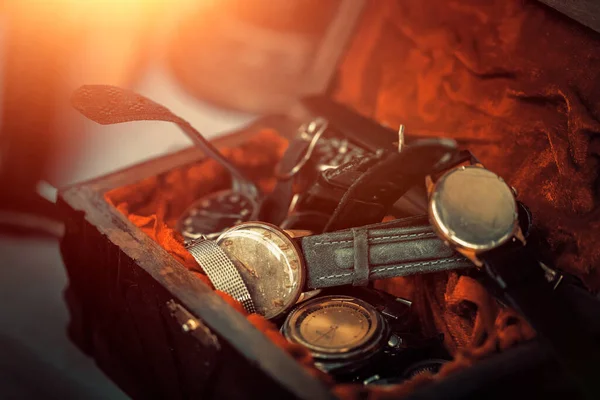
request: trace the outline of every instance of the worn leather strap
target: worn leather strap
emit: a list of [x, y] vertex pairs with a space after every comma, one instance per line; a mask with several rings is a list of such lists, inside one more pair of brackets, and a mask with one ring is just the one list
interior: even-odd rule
[[424, 139], [415, 142], [401, 152], [392, 152], [382, 155], [380, 160], [370, 167], [353, 181], [341, 199], [323, 232], [330, 232], [378, 222], [389, 212], [393, 204], [411, 188], [424, 181], [426, 176], [430, 174], [453, 157], [457, 151], [455, 142], [447, 139]]
[[472, 263], [464, 257], [448, 247], [440, 240], [431, 227], [426, 216], [420, 216], [367, 226], [359, 233], [352, 229], [317, 235], [309, 236], [297, 239], [303, 252], [307, 274], [307, 287], [311, 289], [351, 284], [364, 284], [365, 280], [372, 280], [445, 270], [473, 267]]

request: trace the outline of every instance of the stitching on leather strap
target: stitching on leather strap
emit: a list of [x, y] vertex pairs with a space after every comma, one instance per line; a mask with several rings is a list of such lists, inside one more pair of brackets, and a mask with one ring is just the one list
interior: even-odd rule
[[352, 283], [353, 286], [366, 286], [369, 281], [369, 259], [368, 236], [368, 231], [364, 228], [352, 228], [352, 232], [354, 240], [354, 275]]
[[413, 267], [426, 266], [430, 266], [440, 264], [444, 264], [453, 262], [458, 261], [463, 261], [467, 259], [463, 257], [452, 257], [454, 258], [442, 259], [431, 261], [423, 262], [397, 266], [382, 268], [373, 271], [373, 273], [377, 273], [385, 271], [389, 271], [399, 269], [404, 269]]
[[[367, 239], [372, 242], [377, 241], [387, 240], [394, 239], [404, 239], [420, 237], [425, 236], [435, 236], [435, 232], [426, 232], [422, 233], [397, 235], [386, 236]], [[353, 240], [342, 240], [338, 241], [327, 241], [315, 242], [314, 245], [329, 245], [347, 243], [353, 243]]]
[[[462, 261], [466, 261], [467, 259], [463, 257], [452, 257], [454, 258], [436, 260], [416, 263], [391, 267], [381, 268], [371, 271], [372, 274], [375, 274], [384, 271], [399, 269], [404, 269], [412, 267], [424, 266], [428, 266], [447, 263]], [[346, 277], [352, 275], [352, 273], [347, 273], [343, 274], [339, 274], [321, 277], [318, 278], [318, 280], [322, 280], [326, 279]]]
[[317, 280], [321, 280], [333, 278], [339, 278], [343, 277], [350, 276], [353, 274], [351, 273], [347, 273], [345, 274], [339, 274], [327, 276], [317, 278], [319, 279]]

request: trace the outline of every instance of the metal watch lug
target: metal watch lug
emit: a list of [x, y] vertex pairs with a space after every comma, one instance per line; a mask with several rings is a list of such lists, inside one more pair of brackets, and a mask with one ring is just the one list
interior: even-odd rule
[[201, 342], [204, 346], [219, 350], [221, 349], [217, 336], [213, 334], [211, 330], [198, 318], [194, 316], [182, 306], [178, 304], [173, 300], [168, 300], [167, 306], [171, 314], [180, 325], [183, 331], [190, 334]]
[[[456, 247], [455, 250], [457, 251], [468, 259], [479, 268], [483, 267], [483, 262], [478, 258], [478, 254], [475, 250]], [[450, 246], [449, 243], [446, 242], [446, 245]]]
[[292, 238], [298, 238], [312, 235], [314, 233], [308, 230], [296, 230], [290, 229], [292, 230], [283, 230], [286, 234]]
[[544, 270], [546, 279], [549, 283], [553, 284], [553, 290], [555, 290], [559, 286], [562, 281], [564, 277], [563, 274], [562, 274], [555, 270], [549, 267], [543, 263], [539, 262], [541, 268]]
[[319, 295], [322, 291], [322, 289], [316, 289], [314, 290], [313, 290], [301, 293], [301, 294], [297, 301], [296, 300], [296, 304], [309, 300]]
[[520, 227], [517, 223], [517, 229], [514, 236], [513, 240], [519, 240], [522, 244], [524, 247], [526, 244], [526, 240], [521, 228]]

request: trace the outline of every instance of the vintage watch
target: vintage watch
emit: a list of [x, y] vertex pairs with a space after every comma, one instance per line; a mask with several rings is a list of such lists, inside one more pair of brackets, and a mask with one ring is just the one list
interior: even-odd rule
[[281, 328], [282, 332], [288, 341], [304, 346], [310, 351], [315, 361], [315, 366], [324, 371], [332, 374], [347, 373], [357, 370], [378, 356], [382, 355], [384, 348], [403, 349], [402, 338], [392, 331], [386, 318], [372, 305], [367, 302], [355, 297], [340, 295], [330, 295], [312, 299], [300, 304], [290, 312]]
[[177, 228], [186, 239], [194, 239], [219, 232], [239, 221], [246, 221], [257, 217], [260, 192], [257, 186], [250, 180], [233, 164], [228, 160], [199, 132], [186, 121], [165, 107], [139, 94], [127, 89], [105, 85], [85, 85], [78, 89], [72, 97], [72, 103], [74, 107], [89, 119], [104, 125], [146, 120], [155, 120], [175, 123], [198, 147], [227, 170], [231, 178], [231, 189], [214, 193], [200, 199], [184, 212], [177, 224]]
[[492, 172], [477, 165], [471, 165], [452, 169], [436, 181], [432, 190], [430, 200], [430, 215], [432, 224], [440, 236], [455, 249], [470, 259], [478, 266], [482, 266], [484, 261], [481, 257], [487, 252], [497, 248], [510, 241], [526, 244], [518, 222], [518, 213], [517, 202], [511, 188], [498, 176]]
[[270, 224], [252, 221], [240, 224], [225, 231], [218, 237], [217, 242], [236, 267], [247, 286], [258, 313], [268, 318], [275, 318], [293, 307], [303, 291], [343, 285], [365, 286], [371, 280], [444, 270], [471, 267], [472, 263], [464, 257], [445, 246], [432, 229], [425, 215], [319, 235], [306, 235], [307, 232], [287, 231]]
[[509, 305], [522, 313], [536, 331], [543, 342], [550, 347], [574, 382], [588, 398], [598, 398], [597, 381], [594, 366], [600, 358], [600, 352], [586, 325], [560, 296], [561, 291], [556, 290], [556, 282], [548, 280], [548, 268], [539, 261], [536, 255], [527, 244], [526, 238], [519, 223], [518, 206], [514, 192], [501, 177], [477, 164], [451, 169], [436, 180], [431, 187], [429, 212], [431, 223], [439, 237], [450, 247], [472, 261], [487, 277], [486, 284]]
[[256, 212], [258, 208], [256, 197], [245, 195], [232, 188], [232, 189], [215, 192], [201, 198], [196, 201], [182, 213], [177, 223], [177, 230], [188, 240], [193, 240], [203, 236], [214, 239], [226, 228], [240, 223], [256, 217]]

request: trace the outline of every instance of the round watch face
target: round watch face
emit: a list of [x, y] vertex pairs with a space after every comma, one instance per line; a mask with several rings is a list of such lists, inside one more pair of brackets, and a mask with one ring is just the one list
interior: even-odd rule
[[359, 299], [348, 296], [337, 296], [333, 295], [314, 299], [300, 305], [289, 314], [282, 329], [284, 334], [289, 341], [301, 344], [311, 350], [315, 358], [322, 359], [345, 359], [362, 355], [370, 355], [382, 342], [384, 327], [384, 320], [374, 307]]
[[476, 251], [486, 251], [497, 247], [513, 237], [518, 227], [518, 213], [517, 204], [512, 190], [499, 176], [488, 170], [477, 166], [469, 166], [455, 169], [448, 172], [437, 181], [430, 198], [430, 215], [432, 223], [445, 240], [459, 247]]
[[228, 228], [234, 225], [247, 221], [252, 218], [257, 208], [255, 201], [244, 195], [230, 190], [226, 190], [213, 193], [200, 199], [194, 203], [184, 212], [178, 221], [177, 225], [177, 229], [185, 238], [190, 240], [197, 239], [203, 235], [210, 237], [211, 234], [219, 233]]
[[242, 276], [258, 313], [269, 319], [277, 316], [291, 308], [297, 301], [302, 291], [304, 283], [304, 273], [303, 258], [300, 250], [287, 234], [275, 226], [259, 222], [247, 222], [234, 227], [222, 233], [216, 241], [230, 258]]

